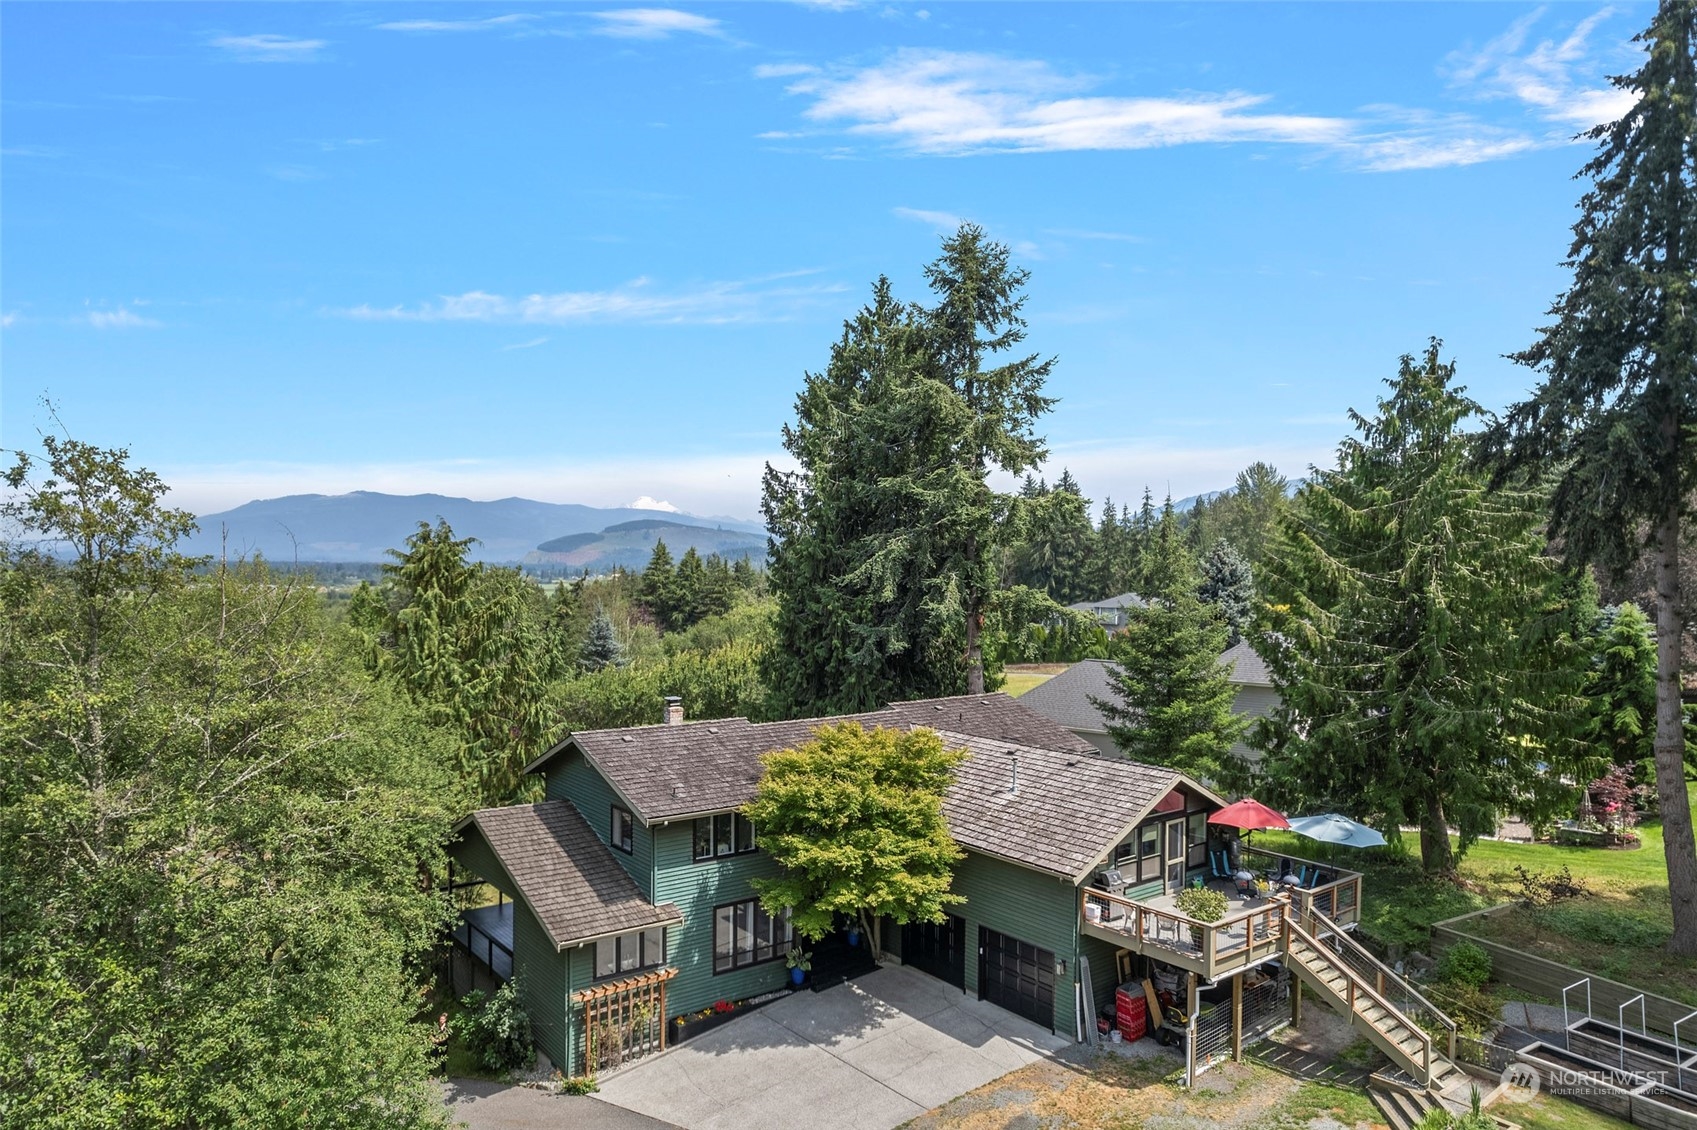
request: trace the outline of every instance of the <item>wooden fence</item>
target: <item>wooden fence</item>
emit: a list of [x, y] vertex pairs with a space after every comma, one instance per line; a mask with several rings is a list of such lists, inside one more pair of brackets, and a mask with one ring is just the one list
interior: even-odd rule
[[[1615, 1023], [1620, 1005], [1642, 994], [1647, 1027], [1671, 1035], [1674, 1023], [1695, 1011], [1692, 1006], [1683, 1002], [1645, 992], [1633, 986], [1603, 978], [1582, 969], [1545, 959], [1470, 933], [1467, 927], [1474, 918], [1499, 915], [1515, 908], [1513, 903], [1477, 911], [1437, 923], [1432, 928], [1432, 948], [1434, 957], [1463, 939], [1481, 947], [1492, 957], [1492, 979], [1560, 1005], [1564, 988], [1589, 977], [1591, 1015]], [[1584, 1015], [1583, 991], [1577, 991], [1568, 996], [1575, 1018]], [[1697, 1029], [1697, 1023], [1685, 1025], [1681, 1032], [1688, 1037]], [[1629, 1010], [1629, 1023], [1636, 1020], [1637, 1004]]]

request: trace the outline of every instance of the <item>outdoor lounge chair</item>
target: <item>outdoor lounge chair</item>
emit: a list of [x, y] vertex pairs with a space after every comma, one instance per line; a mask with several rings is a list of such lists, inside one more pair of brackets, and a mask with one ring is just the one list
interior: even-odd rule
[[1220, 879], [1231, 879], [1233, 874], [1229, 867], [1228, 854], [1225, 849], [1211, 849], [1208, 853], [1210, 868], [1210, 877]]

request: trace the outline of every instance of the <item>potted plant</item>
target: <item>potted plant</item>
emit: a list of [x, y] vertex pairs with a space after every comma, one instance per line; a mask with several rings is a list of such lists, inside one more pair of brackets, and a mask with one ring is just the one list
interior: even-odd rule
[[[1203, 886], [1186, 888], [1175, 896], [1174, 903], [1177, 910], [1188, 917], [1202, 923], [1212, 923], [1224, 917], [1228, 908], [1228, 900], [1222, 892]], [[1199, 949], [1202, 945], [1203, 929], [1199, 926], [1191, 926], [1192, 941]]]
[[847, 939], [849, 947], [859, 947], [860, 932], [858, 923], [851, 923], [847, 932]]
[[799, 987], [803, 982], [805, 975], [811, 971], [811, 954], [797, 947], [792, 947], [786, 955], [786, 964], [789, 970], [791, 983]]

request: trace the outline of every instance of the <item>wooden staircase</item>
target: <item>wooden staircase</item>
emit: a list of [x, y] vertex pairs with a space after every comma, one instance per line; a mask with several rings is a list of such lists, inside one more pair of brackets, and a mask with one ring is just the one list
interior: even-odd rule
[[[1409, 1092], [1427, 1091], [1435, 1096], [1456, 1080], [1461, 1071], [1435, 1045], [1429, 1034], [1390, 1003], [1370, 982], [1288, 915], [1284, 922], [1284, 949], [1287, 967], [1340, 1013], [1416, 1085]], [[1424, 1113], [1417, 1107], [1410, 1114]]]

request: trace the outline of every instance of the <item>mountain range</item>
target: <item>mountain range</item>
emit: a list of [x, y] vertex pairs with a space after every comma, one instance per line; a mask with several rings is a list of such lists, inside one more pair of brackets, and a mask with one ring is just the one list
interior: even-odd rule
[[[656, 538], [663, 536], [676, 557], [698, 541], [697, 552], [761, 558], [765, 550], [765, 530], [759, 523], [729, 518], [709, 518], [630, 507], [605, 508], [510, 498], [485, 502], [434, 494], [404, 496], [360, 491], [339, 495], [308, 494], [253, 501], [227, 511], [197, 517], [200, 529], [186, 544], [187, 553], [220, 555], [226, 545], [231, 558], [261, 554], [271, 561], [361, 563], [386, 561], [388, 549], [400, 548], [421, 522], [447, 521], [457, 536], [478, 539], [468, 550], [473, 560], [561, 564], [598, 571], [618, 565], [641, 567]], [[576, 536], [580, 542], [562, 552], [540, 550], [541, 545]]]

